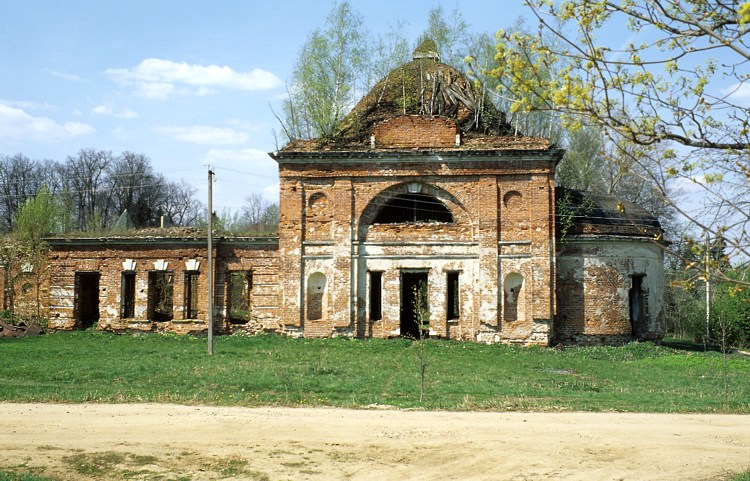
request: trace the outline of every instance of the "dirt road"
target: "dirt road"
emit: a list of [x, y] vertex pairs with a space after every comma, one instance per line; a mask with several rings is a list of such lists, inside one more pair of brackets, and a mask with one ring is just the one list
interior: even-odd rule
[[374, 408], [369, 410], [206, 407], [157, 404], [100, 405], [0, 404], [0, 467], [27, 465], [41, 473], [65, 479], [130, 479], [397, 480], [695, 480], [726, 479], [727, 474], [750, 468], [750, 416], [589, 413], [412, 412]]

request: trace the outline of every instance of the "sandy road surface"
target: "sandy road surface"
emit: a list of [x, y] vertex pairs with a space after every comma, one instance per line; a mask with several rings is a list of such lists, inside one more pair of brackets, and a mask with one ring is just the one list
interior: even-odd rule
[[377, 409], [366, 410], [209, 407], [151, 404], [100, 405], [0, 404], [0, 467], [14, 467], [24, 464], [61, 479], [138, 479], [393, 480], [409, 479], [428, 480], [692, 480], [723, 479], [730, 473], [750, 468], [750, 416], [587, 413], [549, 413], [423, 412]]

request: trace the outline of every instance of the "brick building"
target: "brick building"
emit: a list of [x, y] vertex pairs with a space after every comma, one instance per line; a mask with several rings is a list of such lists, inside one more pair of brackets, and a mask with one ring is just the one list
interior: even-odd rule
[[[482, 101], [469, 80], [428, 52], [417, 50], [414, 60], [394, 70], [363, 98], [330, 138], [293, 142], [271, 156], [280, 166], [280, 224], [277, 238], [222, 238], [214, 240], [214, 318], [222, 330], [270, 331], [309, 337], [349, 336], [362, 337], [418, 336], [420, 327], [431, 336], [478, 341], [550, 345], [554, 343], [621, 343], [635, 338], [659, 340], [663, 334], [662, 304], [663, 280], [662, 250], [654, 240], [662, 232], [656, 219], [635, 205], [555, 188], [555, 168], [564, 153], [546, 140], [517, 135], [500, 112]], [[48, 307], [51, 327], [184, 332], [205, 332], [207, 315], [207, 251], [205, 234], [183, 230], [180, 237], [157, 231], [149, 235], [51, 240]]]

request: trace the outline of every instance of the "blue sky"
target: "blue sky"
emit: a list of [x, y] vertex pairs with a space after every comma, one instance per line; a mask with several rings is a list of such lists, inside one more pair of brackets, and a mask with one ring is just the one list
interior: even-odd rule
[[[277, 165], [265, 154], [277, 148], [272, 130], [278, 130], [271, 108], [278, 111], [300, 47], [315, 28], [322, 27], [333, 2], [294, 1], [188, 0], [77, 0], [71, 3], [54, 0], [0, 0], [0, 155], [24, 154], [30, 158], [61, 161], [83, 148], [143, 153], [151, 158], [154, 169], [172, 180], [183, 179], [199, 189], [197, 197], [205, 203], [207, 165], [214, 166], [214, 209], [238, 209], [247, 195], [256, 192], [276, 201]], [[412, 43], [426, 27], [429, 10], [439, 4], [449, 14], [459, 3], [385, 0], [353, 1], [349, 3], [364, 16], [365, 26], [372, 34], [385, 33], [399, 21], [405, 22], [406, 36]], [[508, 26], [520, 15], [529, 15], [521, 1], [462, 0], [460, 4], [463, 16], [475, 33], [491, 33]]]

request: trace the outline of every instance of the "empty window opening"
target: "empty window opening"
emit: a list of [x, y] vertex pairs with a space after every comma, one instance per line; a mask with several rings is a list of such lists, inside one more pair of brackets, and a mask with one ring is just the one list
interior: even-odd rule
[[324, 313], [325, 309], [324, 304], [324, 298], [326, 290], [326, 286], [327, 280], [325, 275], [319, 272], [317, 272], [310, 275], [308, 279], [307, 292], [307, 320], [319, 320], [324, 318]]
[[631, 288], [629, 291], [629, 305], [631, 329], [632, 335], [636, 338], [641, 337], [642, 334], [645, 315], [645, 303], [643, 289], [643, 285], [644, 275], [633, 275], [631, 279]]
[[149, 271], [148, 296], [148, 320], [159, 322], [170, 321], [173, 319], [173, 273], [168, 271]]
[[429, 319], [428, 276], [428, 272], [401, 272], [401, 279], [400, 331], [401, 336], [416, 339], [422, 337], [426, 337], [429, 333]]
[[406, 193], [392, 198], [385, 203], [375, 218], [374, 223], [388, 224], [399, 223], [406, 223], [429, 222], [452, 223], [454, 222], [453, 216], [446, 206], [438, 199], [430, 195]]
[[227, 289], [228, 315], [229, 321], [234, 324], [242, 324], [246, 323], [250, 320], [252, 308], [251, 299], [251, 295], [253, 287], [253, 273], [249, 271], [238, 271], [229, 273]]
[[184, 309], [183, 311], [184, 319], [198, 319], [198, 289], [199, 271], [185, 271], [184, 296]]
[[521, 295], [521, 291], [523, 286], [523, 276], [518, 273], [510, 273], [505, 278], [503, 293], [503, 319], [506, 321], [515, 321], [519, 319], [519, 303]]
[[460, 315], [460, 300], [459, 277], [459, 272], [447, 272], [447, 289], [446, 296], [447, 318], [449, 320], [459, 319]]
[[373, 321], [382, 320], [382, 272], [372, 271], [368, 274], [370, 274], [369, 319]]
[[99, 286], [100, 274], [97, 272], [75, 272], [74, 303], [74, 317], [76, 322], [76, 326], [81, 329], [87, 329], [96, 325], [99, 320]]
[[135, 272], [131, 271], [122, 272], [121, 279], [121, 294], [120, 317], [124, 319], [131, 319], [135, 318], [135, 306], [136, 276]]

